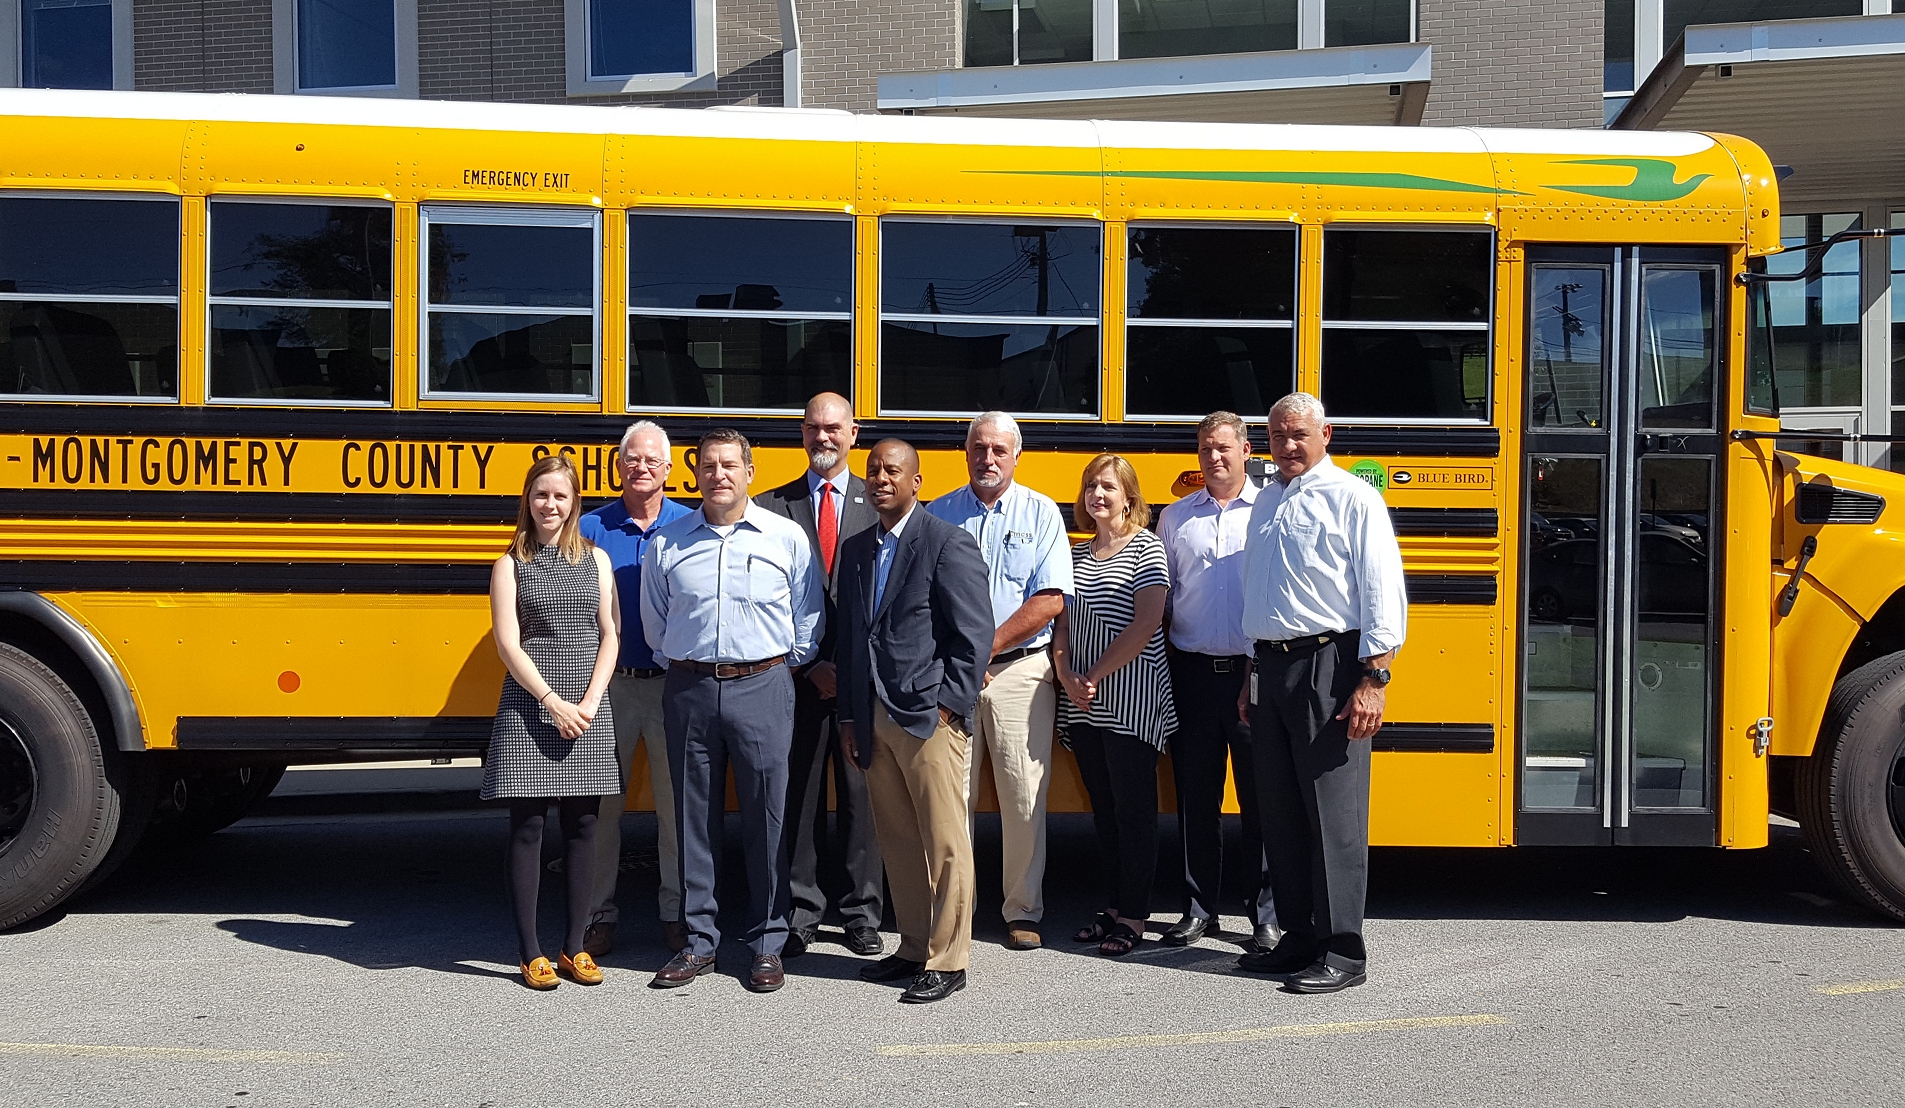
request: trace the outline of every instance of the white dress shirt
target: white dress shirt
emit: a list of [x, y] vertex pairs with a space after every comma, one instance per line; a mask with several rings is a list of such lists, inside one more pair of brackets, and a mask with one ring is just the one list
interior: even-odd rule
[[1251, 510], [1261, 491], [1247, 479], [1238, 496], [1222, 506], [1203, 488], [1163, 508], [1157, 531], [1164, 544], [1172, 587], [1169, 640], [1179, 650], [1218, 656], [1250, 655], [1254, 647], [1243, 629], [1242, 612], [1245, 547]]
[[804, 531], [795, 523], [749, 502], [740, 523], [717, 530], [699, 509], [659, 529], [643, 551], [641, 587], [642, 629], [656, 656], [674, 661], [755, 662], [785, 654], [788, 666], [799, 666], [813, 659], [822, 635], [824, 587], [818, 560]]
[[1244, 556], [1243, 630], [1252, 639], [1278, 641], [1335, 631], [1360, 630], [1359, 656], [1369, 658], [1400, 647], [1405, 639], [1407, 602], [1402, 559], [1385, 502], [1371, 485], [1336, 466], [1326, 455], [1315, 467], [1286, 484], [1279, 477], [1262, 488], [1251, 510]]
[[[839, 474], [832, 478], [825, 478], [811, 469], [806, 472], [807, 482], [811, 499], [817, 514], [820, 501], [820, 487], [824, 484], [831, 485], [830, 502], [835, 517], [836, 535], [838, 536], [843, 519], [844, 505], [847, 492], [850, 470], [843, 468]], [[819, 521], [816, 513], [816, 529]]]

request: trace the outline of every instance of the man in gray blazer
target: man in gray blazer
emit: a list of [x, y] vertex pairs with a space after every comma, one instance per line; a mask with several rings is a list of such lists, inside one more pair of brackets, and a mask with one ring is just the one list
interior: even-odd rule
[[986, 565], [971, 534], [918, 508], [919, 455], [908, 443], [891, 438], [876, 445], [868, 460], [866, 485], [880, 524], [849, 539], [841, 551], [836, 649], [842, 751], [863, 769], [902, 941], [896, 953], [862, 970], [862, 978], [877, 982], [911, 981], [899, 999], [904, 1003], [934, 1003], [965, 987], [970, 945], [974, 877], [965, 798], [972, 720], [991, 653], [994, 625]]
[[807, 535], [826, 582], [824, 634], [816, 660], [796, 673], [794, 726], [783, 828], [790, 856], [790, 928], [784, 955], [801, 954], [814, 940], [832, 899], [845, 924], [845, 945], [856, 954], [874, 955], [884, 950], [878, 929], [883, 913], [882, 865], [863, 776], [848, 771], [842, 759], [831, 757], [838, 809], [834, 816], [837, 834], [830, 834], [827, 800], [828, 761], [836, 749], [833, 739], [837, 680], [832, 660], [837, 621], [835, 611], [840, 548], [849, 537], [873, 527], [877, 519], [862, 479], [849, 473], [849, 455], [859, 431], [846, 398], [831, 392], [817, 395], [808, 403], [802, 423], [803, 445], [811, 464], [796, 479], [755, 497], [758, 506], [798, 523]]

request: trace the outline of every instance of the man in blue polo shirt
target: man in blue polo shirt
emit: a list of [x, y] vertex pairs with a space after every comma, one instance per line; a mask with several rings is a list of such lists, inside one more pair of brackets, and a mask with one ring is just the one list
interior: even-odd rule
[[[657, 818], [660, 880], [659, 905], [665, 940], [673, 952], [686, 946], [675, 817], [662, 708], [665, 663], [655, 658], [641, 629], [640, 581], [643, 552], [658, 528], [692, 511], [663, 495], [672, 462], [670, 441], [660, 425], [644, 420], [629, 426], [617, 451], [623, 486], [623, 497], [585, 515], [579, 523], [581, 534], [607, 552], [615, 574], [623, 629], [619, 661], [609, 689], [619, 761], [626, 776], [637, 744], [645, 746]], [[625, 792], [603, 797], [595, 832], [596, 864], [593, 886], [599, 897], [585, 935], [584, 949], [598, 957], [611, 952], [619, 914], [615, 893], [620, 860], [620, 818], [626, 806]]]

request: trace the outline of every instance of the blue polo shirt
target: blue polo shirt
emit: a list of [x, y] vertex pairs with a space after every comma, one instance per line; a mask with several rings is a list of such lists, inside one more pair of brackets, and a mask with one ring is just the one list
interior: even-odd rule
[[633, 522], [624, 502], [618, 498], [583, 516], [579, 523], [580, 534], [604, 550], [609, 557], [617, 584], [622, 627], [618, 667], [642, 669], [661, 668], [646, 640], [641, 623], [640, 585], [643, 554], [648, 543], [660, 528], [677, 519], [691, 514], [693, 510], [670, 499], [664, 499], [656, 523], [644, 532]]

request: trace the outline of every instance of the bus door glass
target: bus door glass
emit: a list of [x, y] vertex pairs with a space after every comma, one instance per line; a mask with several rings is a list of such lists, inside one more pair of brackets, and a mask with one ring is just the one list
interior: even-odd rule
[[1722, 259], [1695, 251], [1642, 248], [1552, 248], [1530, 251], [1524, 450], [1522, 641], [1517, 838], [1521, 843], [1709, 843], [1713, 842], [1717, 611], [1719, 429]]

